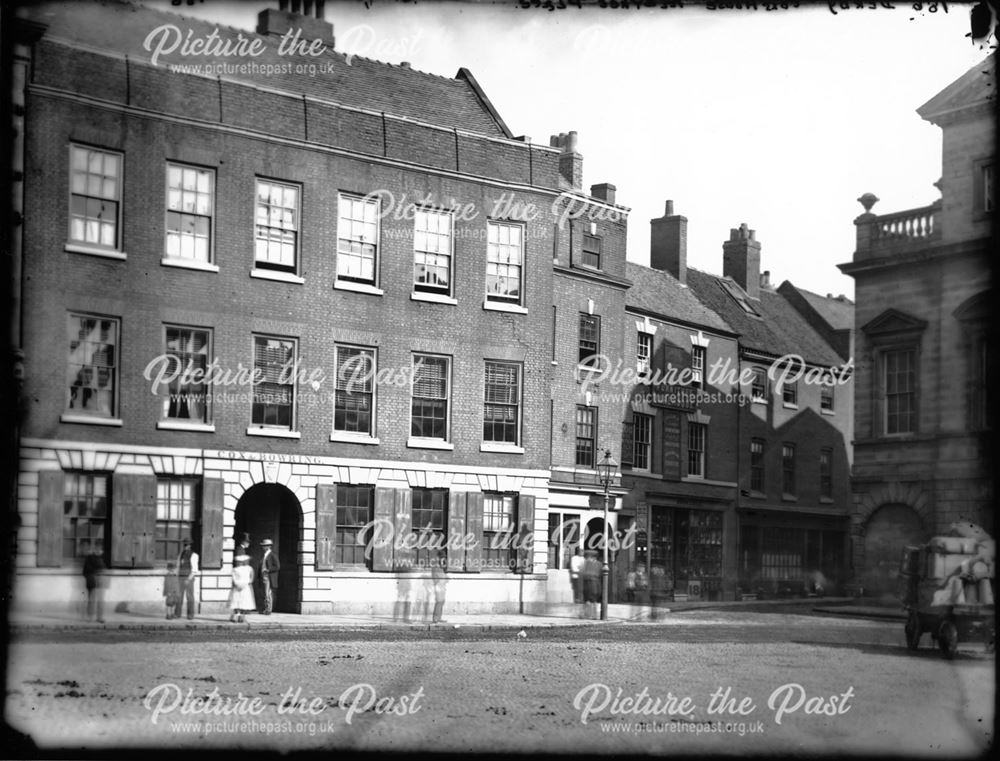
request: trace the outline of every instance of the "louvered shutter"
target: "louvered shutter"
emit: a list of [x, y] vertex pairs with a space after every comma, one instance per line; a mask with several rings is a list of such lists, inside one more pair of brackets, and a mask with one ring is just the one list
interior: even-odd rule
[[520, 573], [533, 573], [534, 533], [534, 518], [535, 496], [520, 495], [518, 502], [518, 538], [517, 565]]
[[336, 484], [318, 484], [316, 488], [316, 519], [315, 562], [316, 570], [333, 570], [335, 565], [336, 521], [337, 514], [336, 501]]
[[63, 508], [65, 491], [65, 474], [60, 470], [39, 471], [38, 500], [37, 553], [36, 563], [38, 567], [60, 567], [62, 563]]
[[484, 496], [481, 492], [469, 492], [466, 498], [466, 533], [472, 536], [474, 540], [465, 547], [465, 571], [476, 573], [481, 572], [482, 560], [483, 530], [483, 518]]

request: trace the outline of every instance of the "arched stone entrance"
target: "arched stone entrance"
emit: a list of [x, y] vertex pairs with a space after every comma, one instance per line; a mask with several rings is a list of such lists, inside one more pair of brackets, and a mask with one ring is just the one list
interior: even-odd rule
[[274, 542], [272, 550], [278, 558], [280, 565], [278, 584], [274, 597], [274, 612], [301, 613], [301, 569], [298, 556], [298, 547], [302, 539], [302, 508], [296, 496], [284, 485], [271, 483], [259, 483], [249, 488], [241, 497], [236, 507], [234, 532], [237, 540], [245, 532], [250, 535], [251, 543], [250, 552], [255, 573], [262, 555], [260, 541], [270, 539]]
[[928, 540], [922, 521], [918, 513], [908, 505], [900, 503], [883, 504], [871, 514], [865, 527], [864, 540], [864, 563], [861, 581], [867, 595], [875, 597], [898, 594], [898, 577], [902, 553], [905, 546], [922, 544]]

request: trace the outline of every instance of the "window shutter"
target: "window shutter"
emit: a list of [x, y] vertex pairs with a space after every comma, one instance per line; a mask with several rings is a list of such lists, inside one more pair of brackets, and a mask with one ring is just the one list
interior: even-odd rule
[[201, 524], [200, 561], [200, 566], [205, 569], [218, 569], [222, 568], [223, 552], [223, 525], [224, 483], [223, 479], [215, 478], [204, 478], [202, 486]]
[[[453, 491], [449, 493], [448, 530], [447, 538], [448, 542], [448, 570], [453, 571], [463, 571], [466, 567], [466, 558], [463, 549], [466, 530], [466, 519], [467, 497], [466, 492], [457, 492]], [[459, 549], [452, 549], [457, 542]]]
[[621, 461], [622, 465], [631, 467], [633, 465], [634, 443], [634, 424], [633, 420], [623, 421], [622, 428]]
[[134, 519], [135, 567], [140, 568], [152, 568], [155, 563], [155, 545], [156, 523], [157, 493], [157, 479], [154, 474], [136, 476], [139, 500], [136, 509]]
[[484, 496], [482, 492], [471, 492], [467, 494], [466, 509], [466, 533], [472, 535], [473, 543], [465, 548], [465, 568], [467, 572], [480, 573], [482, 564], [483, 524], [483, 516]]
[[[410, 489], [396, 489], [395, 494], [394, 537], [404, 538], [412, 532], [412, 495]], [[396, 569], [413, 570], [415, 551], [410, 547], [399, 547], [393, 550], [392, 564]]]
[[62, 563], [62, 535], [63, 507], [65, 492], [65, 474], [60, 470], [39, 471], [37, 546], [36, 563], [38, 567], [60, 567]]
[[315, 564], [316, 570], [333, 570], [335, 558], [336, 524], [336, 485], [330, 484], [318, 484], [316, 488], [316, 527]]
[[392, 546], [396, 538], [395, 536], [390, 537], [390, 541], [386, 543], [373, 541], [374, 538], [384, 539], [386, 535], [385, 526], [392, 526], [395, 532], [395, 490], [390, 488], [376, 487], [375, 492], [374, 517], [376, 524], [374, 536], [368, 540], [372, 542], [372, 571], [389, 571], [393, 570]]
[[518, 522], [519, 526], [518, 537], [517, 563], [519, 572], [524, 573], [533, 573], [534, 531], [534, 516], [535, 496], [520, 495], [518, 502]]
[[681, 415], [675, 411], [665, 410], [662, 416], [663, 423], [662, 436], [662, 459], [663, 475], [665, 479], [679, 480], [681, 476]]

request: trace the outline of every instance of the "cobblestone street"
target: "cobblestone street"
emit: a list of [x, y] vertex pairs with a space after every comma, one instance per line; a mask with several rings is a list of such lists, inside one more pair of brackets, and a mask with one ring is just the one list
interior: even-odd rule
[[11, 642], [6, 721], [44, 747], [116, 748], [141, 746], [297, 749], [322, 748], [631, 753], [880, 752], [956, 757], [980, 753], [993, 742], [994, 661], [977, 642], [964, 645], [955, 661], [946, 661], [927, 638], [917, 653], [906, 650], [899, 622], [786, 614], [707, 612], [673, 614], [662, 622], [526, 630], [472, 631], [459, 629], [360, 631], [28, 631]]

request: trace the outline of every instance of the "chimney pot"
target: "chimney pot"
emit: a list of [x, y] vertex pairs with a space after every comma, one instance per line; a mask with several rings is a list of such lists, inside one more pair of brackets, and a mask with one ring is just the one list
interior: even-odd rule
[[735, 282], [752, 298], [759, 299], [761, 285], [760, 258], [761, 244], [755, 239], [755, 231], [749, 229], [748, 224], [744, 223], [738, 228], [731, 228], [730, 239], [723, 243], [723, 274]]
[[673, 201], [668, 199], [665, 203], [665, 207], [664, 216], [667, 217], [672, 216], [674, 213]]
[[410, 69], [411, 68], [411, 64], [407, 61], [403, 61], [398, 65], [402, 68], [406, 69]]

